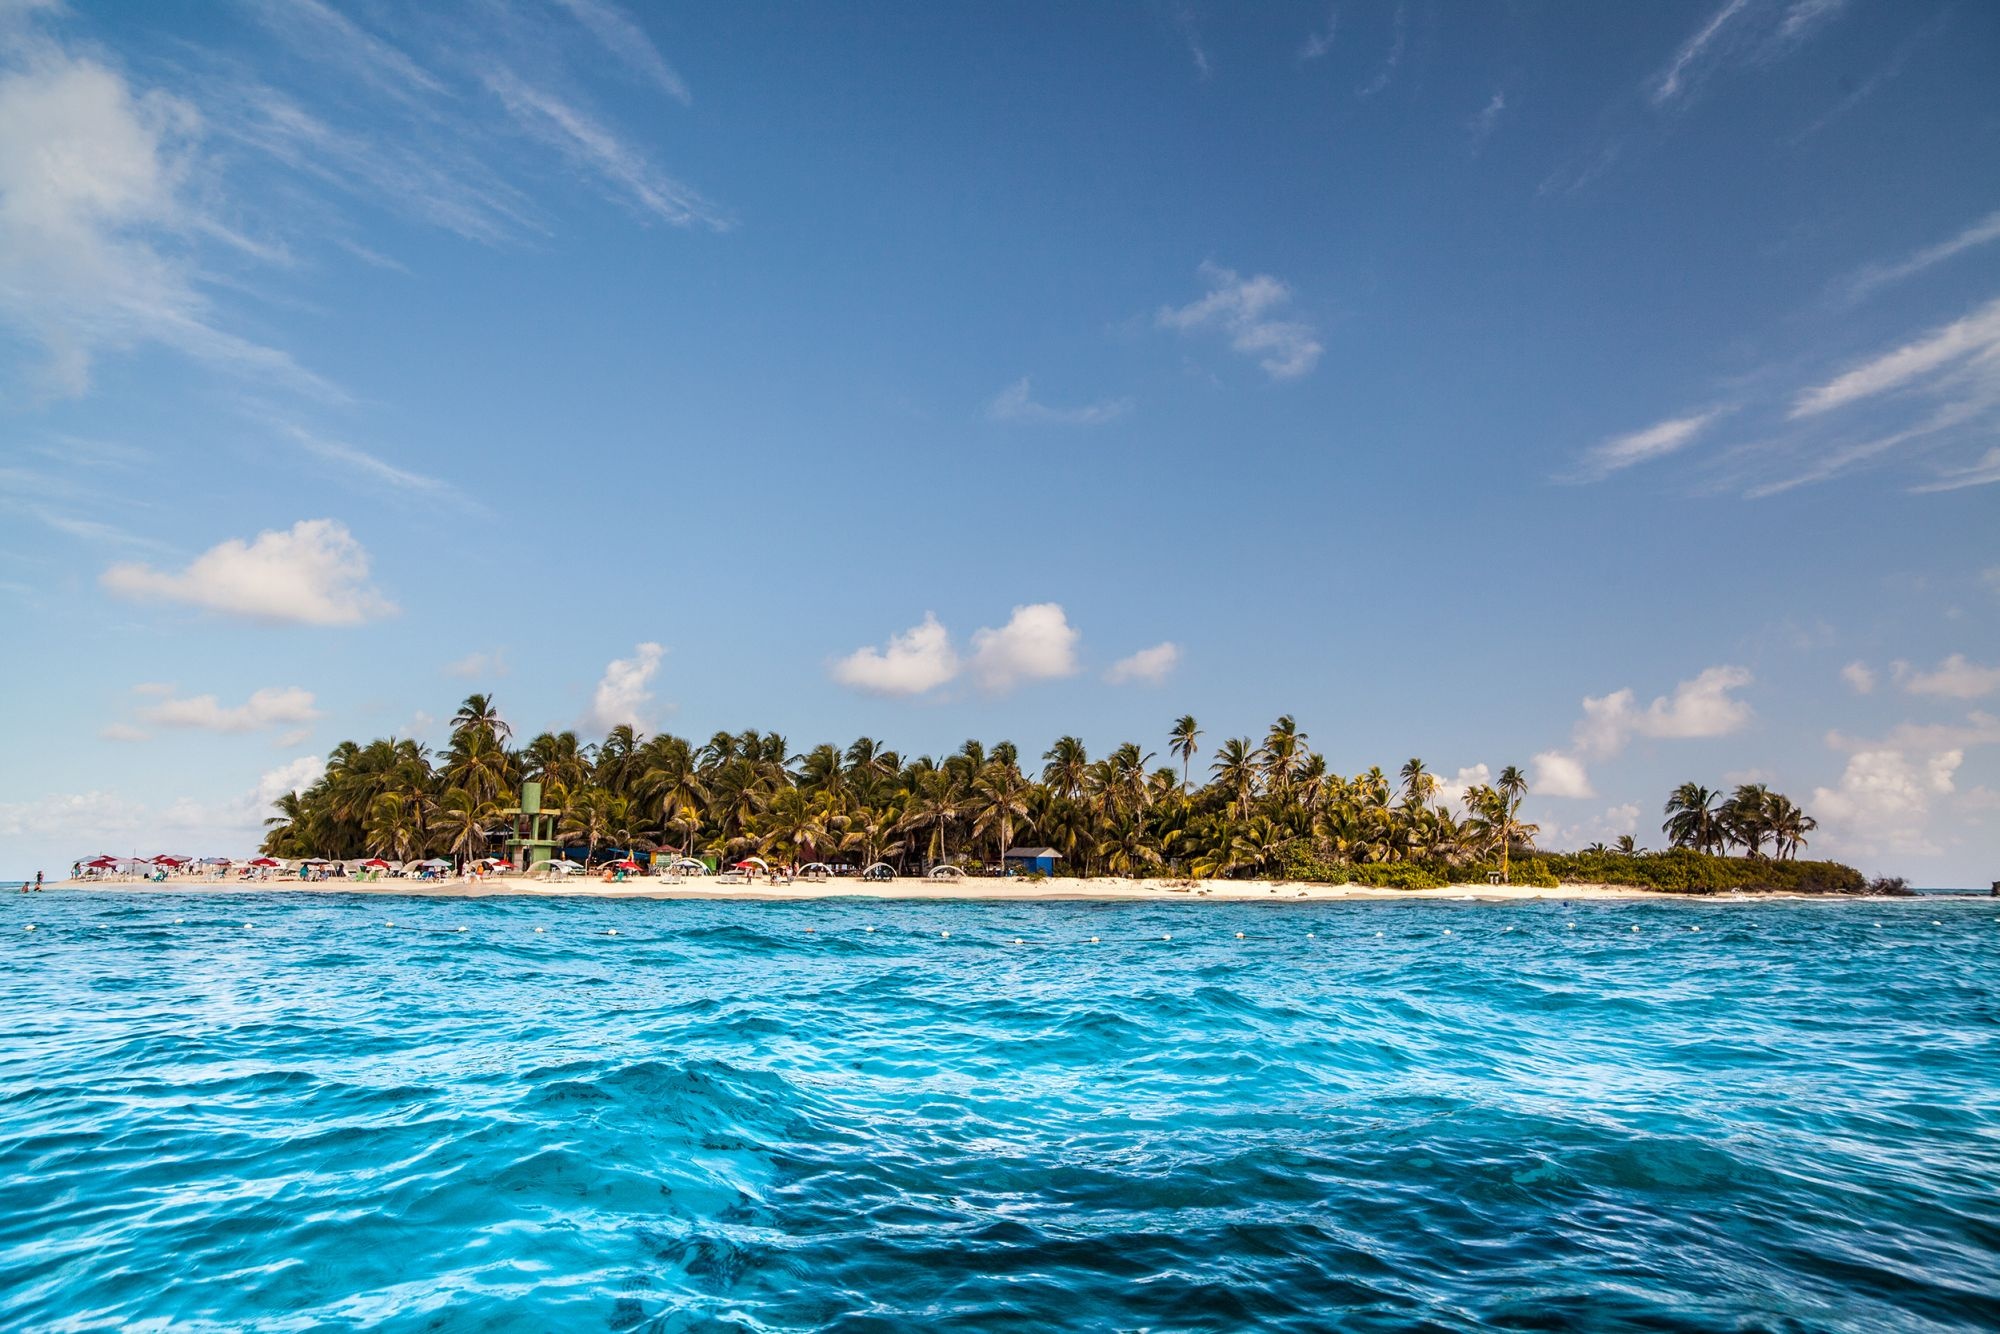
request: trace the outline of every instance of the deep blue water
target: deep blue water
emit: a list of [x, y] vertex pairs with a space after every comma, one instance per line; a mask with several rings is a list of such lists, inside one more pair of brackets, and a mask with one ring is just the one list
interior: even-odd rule
[[0, 1325], [7, 1328], [762, 1329], [1315, 1329], [1982, 1330], [2000, 1327], [2000, 907], [1992, 902], [1174, 906], [694, 903], [50, 894], [0, 903]]

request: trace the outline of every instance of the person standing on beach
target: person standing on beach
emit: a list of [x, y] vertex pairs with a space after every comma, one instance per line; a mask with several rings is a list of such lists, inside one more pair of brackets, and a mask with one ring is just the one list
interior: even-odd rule
[[42, 872], [38, 869], [35, 879], [35, 883], [34, 887], [36, 892], [43, 892], [43, 883], [44, 877]]

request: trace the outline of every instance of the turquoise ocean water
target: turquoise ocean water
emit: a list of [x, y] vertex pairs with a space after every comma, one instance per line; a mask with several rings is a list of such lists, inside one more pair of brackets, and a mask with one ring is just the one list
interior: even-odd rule
[[772, 904], [50, 894], [0, 903], [0, 1327], [11, 1329], [778, 1330], [1991, 1330], [2000, 1319], [2000, 902], [1192, 905]]

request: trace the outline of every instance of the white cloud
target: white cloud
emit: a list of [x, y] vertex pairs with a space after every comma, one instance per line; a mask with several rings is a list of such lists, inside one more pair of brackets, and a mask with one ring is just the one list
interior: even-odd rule
[[1063, 608], [1056, 602], [1017, 606], [1004, 627], [979, 629], [972, 634], [969, 653], [961, 658], [944, 626], [928, 611], [920, 624], [890, 639], [884, 648], [864, 647], [830, 664], [830, 675], [840, 684], [871, 693], [894, 696], [915, 696], [947, 684], [965, 671], [986, 692], [1002, 693], [1021, 683], [1073, 675], [1078, 670], [1076, 648], [1080, 633], [1068, 624]]
[[1531, 789], [1543, 796], [1594, 797], [1585, 761], [1609, 759], [1621, 752], [1635, 735], [1663, 740], [1719, 737], [1740, 730], [1753, 716], [1750, 706], [1732, 693], [1752, 683], [1753, 677], [1746, 668], [1722, 665], [1708, 668], [1694, 678], [1680, 682], [1671, 695], [1658, 697], [1643, 709], [1637, 705], [1635, 692], [1628, 688], [1582, 700], [1583, 715], [1573, 729], [1572, 751], [1549, 750], [1533, 756]]
[[1745, 9], [1749, 0], [1728, 0], [1678, 49], [1667, 67], [1655, 82], [1650, 95], [1655, 106], [1662, 106], [1682, 96], [1702, 59], [1736, 16]]
[[1129, 397], [1114, 398], [1070, 408], [1057, 408], [1033, 401], [1029, 377], [1023, 377], [1002, 391], [988, 404], [987, 417], [996, 421], [1019, 421], [1071, 425], [1099, 425], [1116, 419], [1132, 411], [1135, 402]]
[[672, 69], [640, 27], [615, 6], [599, 0], [556, 0], [610, 52], [633, 70], [684, 105], [691, 104], [691, 94], [679, 74]]
[[1505, 90], [1497, 90], [1483, 109], [1467, 123], [1474, 149], [1481, 147], [1494, 131], [1506, 106]]
[[1955, 772], [1963, 760], [1963, 751], [1952, 750], [1914, 759], [1898, 749], [1861, 750], [1850, 756], [1837, 788], [1815, 788], [1811, 807], [1833, 849], [1850, 855], [1933, 854], [1940, 851], [1929, 835], [1928, 823], [1934, 798], [1952, 792]]
[[1186, 333], [1216, 329], [1226, 335], [1235, 351], [1258, 359], [1259, 365], [1274, 380], [1298, 378], [1312, 370], [1323, 351], [1311, 323], [1282, 315], [1292, 298], [1287, 285], [1266, 274], [1245, 279], [1234, 271], [1205, 261], [1199, 271], [1209, 290], [1206, 295], [1183, 307], [1162, 307], [1155, 316], [1158, 326]]
[[138, 727], [124, 723], [113, 723], [101, 728], [98, 735], [105, 740], [126, 743], [142, 742], [150, 739], [150, 734]]
[[212, 694], [181, 698], [166, 697], [137, 711], [141, 719], [159, 726], [196, 729], [230, 733], [250, 732], [288, 724], [308, 723], [321, 717], [312, 693], [297, 687], [275, 688], [258, 689], [242, 705], [223, 707]]
[[611, 660], [594, 692], [589, 718], [591, 725], [606, 730], [621, 723], [639, 727], [647, 721], [643, 711], [653, 697], [649, 687], [660, 665], [666, 649], [655, 641], [637, 644], [633, 657]]
[[508, 675], [510, 671], [504, 649], [496, 649], [490, 652], [475, 651], [443, 668], [444, 674], [455, 678], [470, 680]]
[[1906, 386], [1966, 358], [2000, 351], [2000, 298], [1965, 316], [1931, 331], [1916, 340], [1877, 357], [1829, 381], [1801, 392], [1794, 401], [1789, 415], [1796, 420], [1845, 407], [1859, 401]]
[[1574, 731], [1579, 752], [1590, 758], [1607, 758], [1621, 751], [1633, 736], [1670, 739], [1721, 737], [1742, 729], [1752, 717], [1751, 707], [1731, 694], [1753, 682], [1752, 673], [1741, 667], [1723, 665], [1707, 668], [1695, 678], [1680, 682], [1671, 696], [1658, 697], [1642, 711], [1636, 705], [1634, 692], [1628, 688], [1600, 697], [1587, 697], [1583, 703], [1584, 715]]
[[1971, 661], [1962, 654], [1955, 653], [1946, 657], [1937, 668], [1929, 672], [1898, 673], [1904, 690], [1910, 693], [1961, 699], [1975, 699], [2000, 691], [2000, 666], [1985, 666]]
[[1156, 685], [1163, 683], [1179, 662], [1182, 650], [1175, 643], [1168, 641], [1136, 652], [1114, 663], [1105, 674], [1105, 680], [1112, 684], [1142, 683]]
[[1935, 493], [2000, 482], [2000, 447], [1988, 449], [1975, 463], [1963, 468], [1943, 470], [1938, 480], [1910, 488], [1913, 493]]
[[1382, 66], [1374, 78], [1367, 84], [1357, 89], [1356, 96], [1364, 98], [1370, 97], [1386, 89], [1392, 81], [1403, 59], [1407, 43], [1407, 7], [1404, 0], [1398, 0], [1392, 19], [1391, 44]]
[[832, 664], [831, 674], [838, 683], [872, 693], [896, 696], [916, 695], [950, 682], [959, 672], [959, 661], [948, 634], [933, 613], [927, 612], [921, 624], [891, 638], [885, 648], [864, 647]]
[[277, 428], [290, 436], [307, 452], [389, 492], [399, 495], [415, 494], [428, 499], [443, 497], [470, 504], [459, 489], [442, 480], [402, 468], [357, 447], [338, 441], [322, 438], [290, 423], [278, 423]]
[[234, 538], [216, 545], [178, 573], [169, 573], [138, 562], [113, 565], [101, 576], [102, 585], [117, 595], [138, 600], [178, 602], [255, 620], [318, 625], [353, 625], [396, 610], [367, 582], [369, 563], [365, 550], [338, 520], [301, 520], [288, 531], [268, 530], [249, 542]]
[[201, 116], [191, 104], [158, 92], [135, 93], [121, 74], [93, 60], [74, 58], [41, 41], [17, 44], [13, 68], [0, 67], [0, 320], [43, 347], [49, 357], [41, 378], [45, 392], [73, 396], [88, 389], [92, 360], [99, 351], [157, 343], [224, 369], [272, 378], [298, 389], [338, 398], [338, 391], [296, 365], [288, 355], [217, 328], [196, 279], [202, 271], [194, 244], [212, 240], [246, 253], [264, 253], [195, 205]]
[[1076, 647], [1080, 633], [1067, 623], [1064, 609], [1055, 602], [1017, 606], [1003, 628], [983, 628], [973, 633], [968, 668], [973, 678], [984, 690], [1001, 693], [1023, 682], [1064, 677], [1077, 672]]
[[1298, 58], [1301, 63], [1317, 60], [1330, 53], [1334, 46], [1339, 26], [1339, 15], [1338, 6], [1329, 8], [1325, 27], [1308, 34], [1298, 53]]
[[659, 171], [639, 148], [626, 143], [579, 109], [546, 90], [530, 85], [505, 67], [496, 66], [485, 74], [486, 85], [523, 130], [561, 152], [572, 164], [608, 185], [655, 217], [677, 226], [703, 225], [717, 231], [727, 230], [728, 220], [701, 194]]
[[1552, 750], [1536, 754], [1531, 761], [1529, 790], [1537, 796], [1582, 799], [1596, 796], [1584, 765], [1578, 758]]
[[217, 853], [244, 855], [254, 850], [263, 837], [263, 822], [277, 798], [311, 785], [325, 769], [321, 757], [305, 755], [265, 772], [251, 790], [212, 802], [183, 797], [161, 807], [105, 791], [51, 795], [34, 801], [0, 804], [0, 839], [7, 843], [10, 857], [48, 868], [63, 868], [78, 858], [102, 852], [178, 852], [196, 856]]
[[1856, 694], [1866, 695], [1873, 692], [1877, 680], [1875, 672], [1863, 662], [1857, 660], [1848, 664], [1841, 669], [1841, 677]]
[[1676, 452], [1690, 444], [1708, 426], [1724, 413], [1721, 408], [1665, 420], [1644, 429], [1607, 439], [1582, 454], [1577, 471], [1568, 481], [1597, 481], [1626, 468]]
[[1483, 762], [1469, 767], [1460, 767], [1452, 779], [1440, 781], [1438, 794], [1441, 799], [1463, 815], [1465, 809], [1467, 791], [1473, 786], [1490, 786], [1493, 780], [1490, 767]]
[[1894, 263], [1870, 265], [1859, 272], [1845, 285], [1848, 299], [1857, 300], [1882, 287], [1913, 277], [1966, 251], [2000, 239], [2000, 210], [1996, 210], [1966, 227], [1954, 237], [1919, 250]]
[[1206, 82], [1213, 76], [1209, 57], [1202, 40], [1196, 16], [1191, 5], [1184, 3], [1176, 6], [1172, 13], [1174, 26], [1185, 42], [1199, 80]]

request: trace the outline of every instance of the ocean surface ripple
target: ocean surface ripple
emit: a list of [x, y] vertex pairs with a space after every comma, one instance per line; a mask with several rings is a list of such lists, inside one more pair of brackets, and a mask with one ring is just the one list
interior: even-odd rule
[[1979, 902], [1171, 905], [691, 902], [49, 893], [0, 906], [0, 1327], [11, 1329], [1200, 1330], [1989, 1330], [2000, 1322], [2000, 905]]

